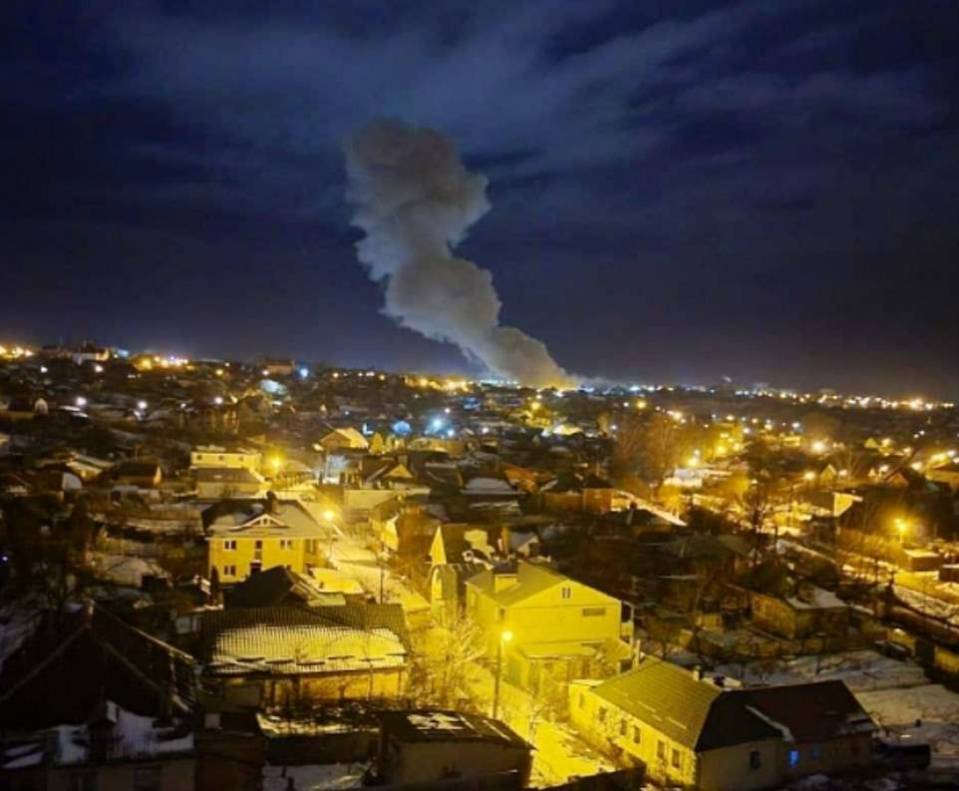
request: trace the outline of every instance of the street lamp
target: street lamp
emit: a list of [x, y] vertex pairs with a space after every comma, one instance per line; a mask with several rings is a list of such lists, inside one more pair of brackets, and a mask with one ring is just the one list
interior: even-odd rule
[[502, 665], [503, 645], [509, 643], [513, 638], [513, 633], [508, 629], [504, 629], [500, 634], [497, 644], [497, 658], [495, 675], [494, 680], [494, 693], [492, 713], [492, 718], [496, 719], [498, 715], [502, 669]]
[[902, 518], [897, 518], [895, 521], [895, 526], [899, 536], [899, 541], [901, 546], [904, 545], [904, 541], [905, 535], [909, 527], [908, 521]]

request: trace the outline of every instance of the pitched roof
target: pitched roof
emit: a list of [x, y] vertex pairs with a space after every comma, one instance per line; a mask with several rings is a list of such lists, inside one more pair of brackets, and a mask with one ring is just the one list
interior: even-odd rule
[[343, 598], [338, 594], [325, 594], [308, 578], [282, 566], [275, 566], [252, 575], [245, 580], [232, 587], [226, 594], [226, 603], [228, 607], [268, 607], [283, 604], [295, 604], [296, 600], [306, 605], [334, 604]]
[[193, 660], [190, 656], [132, 627], [100, 608], [67, 616], [58, 628], [50, 613], [28, 642], [5, 660], [0, 685], [0, 724], [21, 729], [42, 728], [57, 724], [85, 722], [104, 700], [114, 701], [128, 711], [145, 716], [155, 716], [176, 711], [189, 712], [195, 699]]
[[[466, 584], [475, 586], [503, 606], [515, 604], [569, 580], [566, 576], [543, 564], [537, 564], [519, 561], [514, 568], [511, 564], [484, 571], [467, 580]], [[516, 584], [499, 591], [495, 590], [496, 576], [516, 573]]]
[[240, 499], [227, 499], [217, 503], [202, 511], [202, 521], [208, 532], [222, 535], [235, 533], [245, 537], [266, 536], [275, 536], [282, 530], [282, 537], [323, 538], [330, 529], [320, 524], [299, 501], [291, 500], [272, 500]]
[[752, 689], [724, 689], [711, 680], [698, 678], [691, 671], [647, 655], [635, 669], [594, 686], [592, 692], [683, 745], [700, 752], [747, 742], [775, 738], [798, 742], [823, 741], [843, 735], [872, 732], [876, 727], [841, 680]]
[[853, 733], [872, 733], [877, 727], [842, 680], [834, 680], [803, 684], [743, 690], [736, 693], [744, 698], [749, 706], [754, 707], [770, 720], [784, 727], [794, 742], [818, 742]]

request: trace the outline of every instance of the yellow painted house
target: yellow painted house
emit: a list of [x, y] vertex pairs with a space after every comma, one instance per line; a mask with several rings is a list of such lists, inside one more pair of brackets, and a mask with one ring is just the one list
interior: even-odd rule
[[622, 763], [646, 767], [646, 775], [662, 784], [713, 791], [745, 791], [776, 788], [802, 775], [830, 774], [861, 769], [869, 764], [875, 725], [841, 680], [751, 689], [728, 689], [725, 681], [645, 655], [633, 670], [605, 681], [579, 680], [569, 685], [569, 710], [571, 723], [584, 739]]
[[298, 573], [307, 574], [315, 567], [322, 565], [331, 538], [330, 527], [319, 522], [297, 501], [283, 501], [270, 498], [264, 500], [229, 500], [220, 502], [204, 512], [203, 519], [208, 541], [208, 575], [212, 578], [215, 569], [220, 582], [228, 585], [245, 579], [253, 573], [276, 566], [284, 566]]
[[544, 564], [522, 561], [486, 570], [466, 580], [466, 615], [485, 633], [488, 653], [493, 656], [505, 633], [509, 638], [503, 646], [506, 657], [506, 672], [510, 680], [536, 691], [552, 692], [551, 685], [563, 685], [572, 678], [596, 674], [600, 664], [618, 667], [629, 661], [632, 653], [633, 615], [630, 605], [562, 574]]

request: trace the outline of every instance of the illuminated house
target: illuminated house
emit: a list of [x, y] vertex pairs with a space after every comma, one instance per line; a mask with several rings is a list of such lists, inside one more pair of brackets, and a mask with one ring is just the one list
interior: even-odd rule
[[311, 568], [320, 565], [330, 538], [330, 528], [320, 524], [298, 501], [281, 501], [272, 496], [262, 500], [225, 500], [203, 511], [203, 523], [207, 532], [208, 550], [208, 574], [212, 580], [214, 573], [221, 583], [230, 584], [245, 579], [251, 574], [276, 566], [285, 566], [298, 573], [308, 574]]
[[568, 687], [571, 723], [586, 740], [622, 761], [645, 767], [647, 775], [663, 783], [714, 791], [742, 791], [778, 787], [794, 778], [811, 774], [831, 774], [865, 767], [870, 763], [872, 740], [877, 727], [841, 680], [753, 689], [726, 689], [721, 678], [713, 679], [647, 655], [632, 671], [606, 681], [575, 681]]
[[466, 580], [466, 613], [486, 634], [489, 655], [494, 655], [504, 634], [511, 636], [505, 647], [505, 673], [509, 679], [534, 691], [556, 692], [570, 679], [604, 672], [605, 668], [612, 667], [614, 672], [630, 659], [633, 630], [633, 608], [615, 598], [574, 580], [542, 564], [520, 561], [483, 571]]
[[191, 468], [242, 468], [254, 473], [260, 473], [262, 466], [262, 455], [258, 450], [242, 449], [229, 449], [218, 446], [197, 446], [191, 452]]

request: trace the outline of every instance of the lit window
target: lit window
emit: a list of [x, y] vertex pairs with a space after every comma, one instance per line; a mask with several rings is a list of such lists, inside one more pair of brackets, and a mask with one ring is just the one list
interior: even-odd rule
[[790, 768], [794, 768], [798, 766], [800, 761], [800, 752], [797, 750], [791, 750], [788, 757], [788, 761]]

